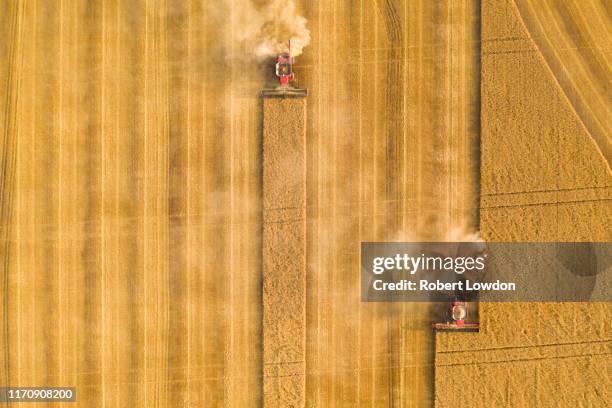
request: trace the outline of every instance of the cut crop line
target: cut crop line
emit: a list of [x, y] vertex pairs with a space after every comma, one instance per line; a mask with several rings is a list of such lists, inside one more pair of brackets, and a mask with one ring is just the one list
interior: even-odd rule
[[[535, 49], [520, 49], [518, 50], [496, 51], [491, 51], [489, 52], [483, 50], [482, 55], [511, 54], [534, 53], [538, 55], [548, 51], [547, 48], [541, 52]], [[567, 47], [565, 48], [559, 48], [558, 51], [577, 51], [583, 49], [594, 49], [597, 47]], [[601, 51], [605, 54], [612, 53], [612, 50]]]
[[567, 188], [555, 189], [539, 190], [535, 190], [515, 192], [486, 193], [480, 195], [484, 196], [490, 196], [513, 195], [523, 194], [544, 193], [566, 192], [573, 191], [579, 191], [597, 189], [603, 189], [612, 188], [612, 184], [611, 186], [601, 186], [587, 187]]
[[590, 202], [607, 201], [612, 201], [612, 198], [602, 198], [600, 199], [581, 200], [567, 201], [545, 202], [537, 203], [515, 204], [508, 205], [492, 206], [483, 206], [480, 208], [487, 209], [503, 208], [518, 207], [539, 206], [548, 205], [563, 204], [584, 203]]
[[586, 354], [582, 354], [562, 356], [539, 357], [527, 358], [521, 358], [504, 360], [484, 361], [464, 362], [458, 363], [440, 364], [436, 364], [436, 367], [468, 366], [471, 365], [486, 365], [493, 364], [510, 363], [523, 362], [538, 361], [553, 360], [573, 358], [588, 357], [594, 357], [612, 355], [612, 353], [590, 353]]
[[554, 343], [548, 343], [527, 345], [509, 346], [496, 347], [475, 349], [463, 349], [457, 350], [437, 351], [436, 354], [446, 354], [466, 352], [496, 351], [499, 350], [525, 349], [529, 348], [550, 347], [558, 347], [587, 344], [607, 343], [612, 342], [612, 339], [600, 339], [602, 340], [580, 341], [576, 342]]

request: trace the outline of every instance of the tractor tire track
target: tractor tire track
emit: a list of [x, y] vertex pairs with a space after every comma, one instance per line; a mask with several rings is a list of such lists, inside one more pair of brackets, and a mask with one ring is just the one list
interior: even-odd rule
[[601, 13], [597, 16], [601, 19], [590, 18], [588, 25], [593, 26], [592, 30], [600, 33], [596, 38], [589, 36], [586, 23], [578, 24], [578, 19], [584, 20], [583, 9], [589, 2], [546, 2], [518, 1], [514, 0], [513, 4], [522, 23], [569, 104], [581, 121], [610, 167], [612, 162], [612, 113], [609, 106], [611, 72], [609, 68], [610, 64], [606, 56], [612, 45], [612, 37], [607, 29], [612, 23], [609, 13]]

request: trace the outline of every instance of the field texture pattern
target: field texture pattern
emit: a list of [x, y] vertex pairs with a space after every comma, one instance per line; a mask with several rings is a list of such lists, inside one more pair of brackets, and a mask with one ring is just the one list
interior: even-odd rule
[[[612, 39], [609, 32], [610, 21], [603, 4], [595, 1], [576, 2], [526, 1], [486, 0], [482, 6], [482, 137], [481, 232], [487, 241], [612, 241], [612, 176], [609, 165], [612, 156], [604, 143], [610, 143], [611, 115], [598, 116], [602, 110], [609, 110], [610, 65], [608, 61]], [[552, 303], [480, 304], [481, 334], [438, 334], [436, 341], [436, 407], [462, 406], [479, 407], [502, 406], [523, 407], [527, 406], [548, 407], [607, 406], [612, 398], [610, 391], [610, 369], [612, 350], [611, 304]], [[570, 82], [578, 87], [568, 89]]]
[[[387, 0], [302, 0], [297, 7], [308, 21], [312, 41], [295, 63], [301, 86], [309, 88], [305, 118], [305, 163], [288, 162], [306, 171], [283, 174], [288, 186], [305, 185], [305, 199], [289, 205], [304, 228], [305, 298], [287, 304], [305, 314], [305, 332], [295, 361], [305, 374], [298, 402], [308, 407], [393, 407], [505, 405], [555, 396], [561, 386], [586, 405], [610, 399], [605, 375], [610, 353], [609, 305], [571, 305], [561, 311], [549, 305], [483, 306], [484, 331], [481, 336], [432, 337], [429, 305], [360, 303], [359, 294], [359, 245], [361, 241], [459, 239], [481, 225], [486, 240], [610, 240], [610, 213], [609, 16], [603, 2], [575, 0], [558, 9], [550, 2]], [[284, 222], [275, 230], [265, 219], [263, 105], [258, 95], [272, 67], [243, 55], [235, 13], [246, 1], [152, 0], [16, 0], [0, 2], [0, 256], [0, 386], [77, 386], [77, 402], [66, 407], [251, 407], [263, 405], [265, 362], [264, 234], [282, 238]], [[279, 115], [276, 126], [296, 128]], [[453, 399], [468, 394], [470, 401]]]

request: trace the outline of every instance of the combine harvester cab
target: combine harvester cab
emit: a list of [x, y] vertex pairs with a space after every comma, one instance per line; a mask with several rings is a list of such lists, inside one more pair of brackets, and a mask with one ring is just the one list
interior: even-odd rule
[[291, 58], [289, 53], [282, 53], [277, 57], [276, 70], [276, 75], [279, 79], [280, 85], [281, 87], [285, 86], [285, 87], [289, 86], [289, 82], [293, 81], [294, 77], [292, 67], [292, 63]]
[[467, 332], [479, 332], [480, 327], [478, 322], [472, 321], [468, 321], [468, 311], [476, 306], [474, 302], [469, 302], [455, 298], [450, 304], [446, 314], [446, 321], [442, 322], [432, 322], [432, 329], [435, 331], [444, 331]]
[[295, 97], [307, 97], [307, 90], [292, 86], [295, 81], [295, 76], [293, 70], [293, 58], [291, 54], [291, 41], [288, 42], [288, 52], [280, 53], [277, 57], [277, 61], [275, 67], [275, 73], [279, 80], [279, 86], [272, 89], [263, 89], [261, 93], [262, 97], [276, 97], [280, 98]]

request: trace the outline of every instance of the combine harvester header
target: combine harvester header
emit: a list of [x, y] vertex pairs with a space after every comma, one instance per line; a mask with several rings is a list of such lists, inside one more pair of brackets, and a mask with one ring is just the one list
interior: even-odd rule
[[298, 97], [307, 97], [307, 89], [297, 88], [299, 87], [293, 85], [297, 83], [293, 69], [294, 58], [291, 53], [291, 39], [288, 42], [288, 51], [280, 53], [277, 57], [275, 68], [275, 73], [279, 80], [279, 86], [271, 89], [263, 89], [261, 93], [263, 97], [275, 97], [279, 98]]

